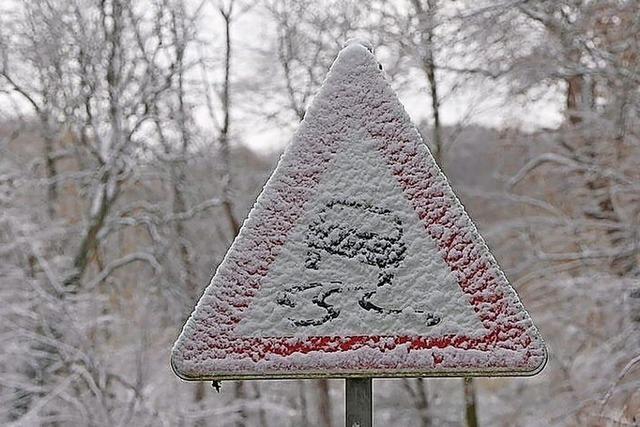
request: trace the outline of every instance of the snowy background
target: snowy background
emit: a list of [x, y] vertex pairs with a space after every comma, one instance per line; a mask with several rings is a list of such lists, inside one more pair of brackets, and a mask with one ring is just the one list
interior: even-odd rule
[[[640, 4], [636, 1], [458, 1], [432, 0], [381, 1], [205, 0], [54, 0], [43, 2], [17, 0], [0, 3], [0, 425], [342, 426], [343, 384], [338, 380], [224, 382], [219, 394], [207, 384], [185, 384], [172, 374], [168, 354], [180, 328], [221, 259], [344, 41], [358, 35], [370, 40], [395, 89], [532, 316], [551, 352], [545, 372], [531, 379], [476, 379], [473, 384], [479, 426], [626, 426], [640, 423], [640, 39]], [[376, 425], [474, 426], [461, 379], [375, 380]]]

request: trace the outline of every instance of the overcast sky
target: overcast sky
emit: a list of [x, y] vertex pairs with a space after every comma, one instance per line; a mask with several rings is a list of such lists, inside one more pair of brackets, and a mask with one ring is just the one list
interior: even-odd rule
[[[537, 101], [532, 101], [530, 93], [525, 103], [523, 99], [508, 99], [506, 88], [469, 85], [456, 91], [453, 95], [448, 95], [452, 78], [445, 70], [439, 74], [440, 94], [445, 94], [441, 109], [441, 120], [444, 125], [453, 125], [468, 116], [468, 122], [493, 127], [516, 127], [528, 131], [543, 127], [555, 127], [560, 123], [563, 100], [559, 90], [550, 88], [535, 95]], [[271, 48], [274, 38], [273, 29], [260, 8], [256, 7], [238, 18], [234, 25], [232, 34], [234, 53], [232, 72], [233, 80], [246, 82], [271, 78], [278, 79], [278, 75], [270, 76], [258, 75], [264, 68], [257, 63], [265, 60], [263, 53]], [[266, 120], [254, 111], [246, 112], [244, 107], [252, 103], [251, 92], [247, 90], [239, 92], [234, 90], [232, 94], [234, 103], [232, 131], [236, 138], [256, 150], [267, 152], [282, 149], [290, 138], [296, 123], [292, 120], [290, 127], [282, 127]], [[430, 102], [425, 77], [416, 72], [415, 78], [409, 79], [409, 83], [399, 87], [399, 82], [391, 82], [415, 124], [430, 118]], [[222, 54], [222, 19], [209, 2], [207, 7], [202, 10], [202, 18], [199, 22], [201, 36], [208, 43], [211, 57], [220, 59]], [[206, 129], [213, 129], [209, 115], [204, 105], [195, 107], [195, 115], [198, 125]], [[14, 106], [4, 98], [0, 102], [3, 117], [11, 117]], [[0, 1], [0, 14], [15, 2], [11, 0]], [[378, 59], [387, 66], [383, 48], [378, 47]], [[256, 101], [256, 106], [266, 101], [262, 98]], [[201, 77], [199, 70], [193, 77], [197, 79]], [[23, 105], [26, 113], [30, 107]], [[366, 33], [358, 35], [368, 38]], [[474, 112], [468, 115], [470, 107]], [[204, 103], [200, 95], [199, 102]]]
[[[560, 91], [552, 88], [529, 95], [527, 100], [515, 98], [510, 100], [506, 88], [495, 87], [491, 88], [470, 86], [457, 91], [452, 95], [448, 95], [442, 104], [441, 119], [443, 124], [452, 125], [465, 118], [472, 107], [474, 112], [470, 116], [469, 122], [491, 127], [516, 127], [528, 131], [543, 127], [554, 127], [560, 124], [562, 117], [563, 99]], [[255, 51], [268, 50], [270, 41], [274, 39], [268, 20], [261, 18], [260, 11], [256, 9], [242, 16], [237, 22], [232, 36], [238, 56], [233, 71], [235, 78], [248, 79], [258, 68], [251, 65], [256, 59]], [[256, 123], [251, 123], [251, 117], [242, 117], [242, 141], [253, 148], [262, 151], [280, 150], [288, 141], [293, 129], [282, 129], [256, 119]], [[398, 91], [398, 95], [414, 122], [418, 123], [430, 117], [430, 102], [425, 77], [417, 74], [411, 81], [416, 82], [399, 88], [397, 82], [391, 82]], [[221, 19], [209, 10], [204, 14], [212, 14], [203, 18], [203, 34], [212, 40], [220, 40], [218, 32], [222, 23]], [[440, 73], [441, 93], [448, 94], [451, 84], [451, 76], [445, 71]], [[247, 98], [248, 94], [241, 94], [245, 99], [236, 99], [236, 103], [250, 102]], [[387, 59], [382, 55], [377, 55], [384, 67]], [[209, 120], [202, 116], [201, 121]], [[367, 38], [368, 34], [359, 34]], [[536, 100], [532, 102], [532, 95]]]

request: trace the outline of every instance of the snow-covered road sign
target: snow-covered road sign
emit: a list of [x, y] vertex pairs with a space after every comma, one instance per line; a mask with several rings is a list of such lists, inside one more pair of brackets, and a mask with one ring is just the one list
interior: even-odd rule
[[191, 380], [245, 378], [388, 376], [531, 375], [541, 370], [547, 358], [545, 347], [523, 306], [440, 171], [369, 50], [356, 42], [341, 51], [299, 128], [173, 348], [172, 367], [180, 377]]

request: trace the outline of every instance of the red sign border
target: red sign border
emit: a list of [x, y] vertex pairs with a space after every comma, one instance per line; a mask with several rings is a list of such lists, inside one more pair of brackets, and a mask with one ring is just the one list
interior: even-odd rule
[[[547, 357], [544, 345], [536, 333], [531, 333], [532, 324], [516, 297], [504, 295], [510, 286], [425, 146], [390, 87], [385, 83], [382, 94], [377, 94], [378, 101], [365, 99], [372, 91], [356, 91], [343, 108], [330, 114], [314, 114], [327, 107], [322, 101], [332, 94], [323, 89], [267, 185], [272, 194], [263, 193], [258, 200], [261, 210], [243, 228], [216, 275], [220, 283], [233, 283], [210, 290], [216, 295], [206, 293], [199, 304], [211, 304], [207, 317], [194, 320], [193, 334], [207, 339], [187, 341], [180, 350], [185, 361], [200, 357], [205, 352], [209, 359], [225, 360], [228, 368], [237, 361], [238, 369], [224, 369], [217, 373], [199, 372], [205, 368], [199, 366], [190, 374], [172, 356], [172, 366], [177, 375], [188, 380], [239, 378], [274, 378], [369, 376], [389, 376], [523, 375], [534, 375], [544, 367]], [[302, 340], [289, 337], [240, 337], [233, 335], [233, 330], [260, 287], [260, 279], [265, 277], [288, 235], [304, 212], [304, 204], [314, 195], [313, 191], [342, 144], [348, 143], [342, 132], [317, 132], [322, 128], [354, 129], [360, 136], [373, 139], [405, 196], [418, 215], [428, 235], [435, 240], [444, 260], [454, 274], [488, 333], [480, 337], [449, 335], [437, 337], [413, 336], [312, 336]], [[354, 351], [365, 347], [383, 352], [402, 347], [408, 351], [429, 350], [437, 369], [425, 370], [425, 366], [360, 366], [356, 369], [349, 363], [323, 363], [321, 358], [315, 369], [295, 369], [295, 364], [273, 370], [262, 368], [249, 372], [244, 368], [249, 358], [254, 363], [272, 356], [303, 355], [318, 351], [329, 353]], [[488, 352], [488, 360], [496, 349], [511, 351], [519, 359], [500, 359], [479, 367], [470, 363], [451, 366], [450, 348]], [[331, 82], [331, 74], [324, 85], [339, 93], [342, 81]], [[380, 121], [365, 120], [371, 116], [385, 118]], [[357, 80], [357, 74], [342, 80]], [[347, 114], [359, 109], [361, 114]], [[379, 100], [392, 98], [393, 102]]]

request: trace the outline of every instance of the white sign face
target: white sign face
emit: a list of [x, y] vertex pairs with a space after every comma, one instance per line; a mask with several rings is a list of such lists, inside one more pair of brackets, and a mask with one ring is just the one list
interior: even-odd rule
[[367, 376], [510, 375], [531, 375], [541, 370], [546, 360], [546, 349], [524, 308], [449, 186], [378, 67], [375, 57], [361, 45], [353, 44], [342, 50], [300, 127], [176, 343], [172, 353], [172, 367], [184, 379], [261, 378]]
[[[454, 274], [438, 253], [437, 243], [427, 234], [417, 215], [376, 150], [373, 142], [345, 141], [339, 155], [329, 164], [317, 187], [317, 197], [305, 204], [305, 210], [264, 279], [260, 288], [234, 333], [240, 336], [269, 337], [294, 336], [412, 335], [447, 334], [477, 336], [487, 332], [458, 284]], [[425, 257], [426, 252], [437, 256]]]

